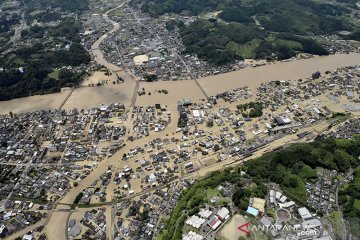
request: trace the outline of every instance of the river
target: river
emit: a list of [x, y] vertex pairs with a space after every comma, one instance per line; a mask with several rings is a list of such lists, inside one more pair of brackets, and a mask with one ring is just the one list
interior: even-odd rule
[[[246, 68], [238, 71], [202, 78], [198, 81], [208, 95], [214, 95], [232, 89], [244, 86], [248, 86], [254, 89], [263, 82], [267, 82], [275, 80], [298, 79], [310, 77], [312, 73], [319, 70], [323, 73], [327, 70], [334, 70], [341, 67], [349, 66], [360, 65], [360, 54], [354, 53], [349, 54], [337, 54], [333, 55], [293, 61], [289, 62], [280, 62], [255, 68]], [[101, 103], [108, 104], [114, 102], [123, 102], [127, 107], [131, 105], [132, 96], [136, 83], [135, 81], [130, 81], [129, 75], [122, 73], [122, 77], [128, 77], [124, 84], [110, 85], [100, 87], [84, 88], [77, 89], [64, 106], [65, 109], [77, 107], [81, 108], [94, 107]], [[139, 105], [147, 105], [159, 102], [165, 105], [175, 105], [177, 100], [188, 96], [194, 100], [205, 98], [201, 91], [197, 90], [193, 80], [186, 80], [182, 81], [165, 81], [149, 83], [141, 83], [140, 88], [145, 87], [154, 91], [157, 89], [170, 89], [168, 95], [146, 95], [138, 98], [136, 104]], [[40, 96], [34, 96], [10, 100], [0, 102], [0, 114], [6, 114], [10, 111], [17, 113], [58, 107], [66, 96], [66, 93], [56, 93]], [[115, 71], [115, 65], [108, 63], [109, 66], [113, 65]]]

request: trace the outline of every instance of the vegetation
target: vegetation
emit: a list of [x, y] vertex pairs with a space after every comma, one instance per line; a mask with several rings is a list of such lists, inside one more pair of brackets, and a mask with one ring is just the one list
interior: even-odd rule
[[353, 140], [342, 140], [337, 139], [331, 140], [318, 141], [308, 144], [302, 144], [294, 145], [288, 148], [278, 152], [267, 154], [253, 161], [246, 162], [246, 166], [248, 170], [248, 174], [259, 181], [271, 181], [279, 184], [289, 197], [299, 202], [306, 202], [306, 194], [304, 185], [306, 181], [316, 178], [316, 167], [320, 167], [331, 170], [336, 170], [343, 173], [347, 171], [351, 168], [355, 169], [354, 180], [347, 188], [342, 190], [339, 194], [347, 197], [342, 197], [342, 203], [345, 207], [344, 213], [348, 216], [360, 216], [360, 211], [356, 210], [353, 205], [356, 198], [360, 199], [360, 162], [358, 158], [360, 154], [360, 137]]
[[345, 36], [346, 39], [360, 41], [360, 30], [355, 30], [355, 31], [350, 34], [351, 35]]
[[[132, 5], [142, 3], [142, 10], [153, 16], [158, 16], [167, 13], [177, 13], [193, 15], [197, 15], [204, 12], [217, 11], [224, 11], [218, 16], [224, 20], [234, 22], [252, 22], [250, 16], [256, 15], [260, 22], [267, 30], [279, 32], [296, 33], [326, 33], [352, 29], [354, 26], [345, 19], [344, 15], [348, 14], [350, 10], [340, 4], [321, 3], [311, 0], [290, 0], [286, 1], [272, 0], [264, 0], [244, 1], [228, 0], [224, 1], [220, 0], [188, 0], [184, 1], [166, 0], [133, 0]], [[348, 1], [344, 0], [340, 2], [348, 2], [350, 7], [354, 7], [355, 3], [352, 0]]]
[[[4, 70], [0, 72], [0, 100], [9, 100], [15, 98], [28, 96], [36, 94], [44, 94], [48, 93], [59, 92], [62, 87], [70, 87], [74, 86], [82, 79], [83, 72], [75, 72], [63, 67], [67, 66], [76, 67], [90, 62], [90, 56], [86, 50], [80, 45], [80, 39], [78, 35], [80, 27], [74, 18], [64, 18], [58, 26], [48, 28], [33, 26], [28, 30], [21, 32], [22, 39], [27, 39], [33, 42], [32, 45], [21, 47], [0, 57], [0, 64]], [[55, 13], [52, 18], [50, 13], [44, 12], [41, 14], [45, 20], [53, 20], [62, 17]], [[39, 41], [45, 37], [51, 38], [53, 40], [44, 44]], [[68, 44], [68, 48], [64, 47]]]
[[[234, 0], [221, 1], [217, 0], [206, 1], [202, 0], [188, 0], [184, 1], [164, 0], [132, 0], [131, 4], [141, 6], [142, 10], [155, 17], [167, 13], [176, 13], [186, 15], [195, 15], [212, 11], [220, 11], [216, 18], [200, 19], [187, 26], [180, 24], [175, 20], [171, 20], [166, 23], [166, 28], [172, 32], [177, 26], [180, 30], [185, 47], [185, 53], [195, 54], [200, 58], [214, 65], [223, 65], [248, 57], [259, 59], [278, 60], [291, 58], [298, 52], [302, 52], [319, 55], [327, 55], [328, 53], [322, 46], [312, 39], [298, 36], [311, 36], [322, 34], [336, 33], [345, 30], [353, 32], [344, 38], [359, 40], [359, 29], [353, 24], [349, 16], [350, 12], [349, 7], [355, 6], [353, 1], [342, 1], [338, 4], [321, 3], [313, 0], [291, 0], [287, 1], [271, 0], [238, 1]], [[218, 17], [227, 22], [219, 21]]]
[[259, 102], [250, 102], [248, 103], [237, 105], [237, 109], [239, 109], [242, 113], [243, 116], [246, 117], [254, 118], [259, 117], [263, 115], [263, 111], [262, 113], [263, 108], [262, 104]]
[[[4, 70], [0, 72], [0, 100], [8, 100], [13, 98], [29, 96], [35, 94], [43, 94], [60, 91], [60, 88], [65, 87], [70, 87], [76, 85], [80, 80], [82, 76], [82, 72], [76, 74], [71, 71], [66, 69], [62, 69], [63, 66], [77, 66], [88, 63], [90, 60], [90, 56], [79, 43], [72, 43], [69, 50], [63, 49], [59, 49], [55, 51], [46, 51], [45, 46], [39, 43], [36, 43], [29, 47], [21, 48], [9, 54], [9, 61], [4, 66]], [[53, 73], [55, 68], [62, 68], [58, 72], [55, 80], [50, 73]], [[23, 72], [18, 69], [23, 67]]]
[[[199, 181], [181, 193], [181, 197], [169, 220], [166, 230], [160, 234], [159, 239], [181, 239], [182, 228], [187, 217], [198, 211], [204, 204], [209, 195], [218, 195], [213, 189], [225, 182], [229, 182], [235, 186], [235, 191], [232, 198], [234, 204], [242, 211], [246, 209], [250, 197], [265, 197], [267, 192], [266, 184], [269, 182], [274, 182], [280, 185], [285, 194], [291, 199], [304, 205], [307, 199], [305, 186], [305, 182], [316, 179], [316, 168], [321, 167], [325, 169], [334, 170], [344, 173], [351, 169], [355, 169], [354, 176], [354, 180], [347, 186], [341, 189], [340, 193], [340, 204], [344, 206], [344, 213], [345, 217], [360, 217], [359, 203], [360, 195], [360, 161], [358, 157], [360, 154], [360, 137], [356, 137], [354, 140], [342, 139], [331, 139], [310, 143], [293, 145], [280, 151], [266, 154], [261, 157], [246, 162], [244, 166], [233, 169], [227, 169], [221, 172], [214, 172], [204, 179]], [[240, 172], [241, 168], [248, 173], [241, 177]]]
[[228, 44], [232, 42], [239, 44], [243, 44], [254, 38], [259, 38], [263, 37], [263, 33], [262, 33], [254, 27], [245, 25], [238, 23], [225, 24], [221, 23], [213, 22], [206, 20], [198, 20], [187, 27], [183, 27], [180, 29], [183, 42], [186, 46], [185, 53], [190, 53], [197, 54], [199, 58], [206, 60], [210, 63], [217, 65], [221, 65], [230, 63], [234, 61], [243, 59], [241, 55], [230, 48]]
[[[209, 20], [200, 19], [187, 26], [180, 27], [180, 31], [185, 48], [184, 53], [196, 54], [200, 58], [207, 61], [212, 64], [217, 65], [222, 65], [234, 62], [234, 61], [243, 59], [243, 55], [258, 59], [273, 59], [275, 58], [280, 60], [289, 58], [295, 56], [296, 52], [303, 52], [320, 55], [327, 55], [328, 53], [320, 44], [309, 38], [304, 38], [289, 34], [269, 34], [262, 31], [252, 24], [245, 25], [245, 24], [233, 22], [229, 24], [220, 23]], [[245, 47], [254, 44], [251, 48], [250, 52], [246, 52]]]
[[60, 8], [65, 11], [72, 11], [70, 12], [82, 11], [88, 9], [89, 1], [87, 0], [27, 0], [23, 1], [29, 6], [35, 7], [48, 8], [48, 7], [55, 8]]
[[[29, 28], [21, 32], [21, 41], [26, 44], [13, 45], [10, 51], [4, 51], [0, 57], [0, 100], [9, 100], [15, 98], [48, 93], [59, 92], [62, 87], [73, 87], [80, 81], [84, 73], [79, 66], [90, 63], [90, 56], [80, 43], [80, 38], [78, 34], [80, 30], [80, 22], [73, 17], [64, 17], [70, 15], [65, 12], [78, 13], [88, 8], [88, 0], [25, 0], [22, 4], [26, 8], [25, 15], [25, 19]], [[20, 15], [16, 15], [6, 17], [0, 21], [0, 31], [11, 31], [12, 25], [20, 23]], [[45, 25], [49, 22], [59, 22], [57, 26]], [[11, 43], [6, 42], [6, 46], [11, 46]], [[7, 40], [13, 35], [9, 33]], [[3, 47], [1, 51], [10, 49]], [[39, 24], [33, 24], [35, 19]]]
[[78, 204], [81, 199], [83, 196], [83, 192], [80, 192], [76, 197], [74, 201], [74, 204]]

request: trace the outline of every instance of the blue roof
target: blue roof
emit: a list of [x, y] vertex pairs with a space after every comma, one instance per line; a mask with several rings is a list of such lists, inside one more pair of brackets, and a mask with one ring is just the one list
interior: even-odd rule
[[248, 213], [254, 216], [257, 216], [259, 212], [259, 210], [250, 206], [249, 205], [247, 209], [247, 213]]

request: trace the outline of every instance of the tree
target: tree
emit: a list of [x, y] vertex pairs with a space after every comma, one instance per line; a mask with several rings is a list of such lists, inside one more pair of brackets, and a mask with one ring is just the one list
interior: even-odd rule
[[290, 177], [288, 181], [290, 182], [288, 183], [290, 187], [295, 188], [298, 186], [298, 182], [297, 178], [293, 177]]

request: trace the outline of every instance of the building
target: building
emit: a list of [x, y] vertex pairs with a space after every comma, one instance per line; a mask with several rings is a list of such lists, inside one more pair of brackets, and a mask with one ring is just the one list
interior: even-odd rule
[[275, 204], [275, 191], [274, 190], [270, 190], [270, 192], [269, 196], [270, 202], [271, 204]]
[[207, 219], [212, 215], [212, 211], [205, 209], [201, 209], [199, 213], [197, 214], [201, 217]]
[[218, 215], [219, 219], [223, 221], [229, 218], [229, 214], [230, 214], [229, 210], [226, 208], [225, 207], [221, 208], [217, 213], [217, 217]]
[[352, 91], [346, 91], [347, 98], [349, 99], [353, 99], [354, 97], [354, 92]]
[[311, 78], [313, 79], [317, 79], [321, 77], [321, 75], [320, 71], [316, 71], [318, 72], [313, 73]]
[[181, 239], [186, 240], [203, 240], [204, 238], [203, 236], [192, 231], [191, 231], [187, 234], [182, 236], [184, 237]]
[[25, 234], [22, 239], [23, 240], [32, 240], [33, 238], [34, 237], [30, 234]]
[[289, 117], [282, 116], [278, 116], [274, 118], [274, 119], [278, 126], [283, 126], [289, 124], [293, 123], [292, 122], [291, 119], [287, 118]]
[[204, 219], [199, 217], [195, 215], [192, 216], [186, 221], [186, 225], [187, 224], [197, 229], [201, 228], [200, 227], [205, 221]]
[[322, 225], [319, 219], [311, 219], [306, 221], [305, 221], [301, 224], [303, 229], [306, 230], [315, 229], [319, 229]]
[[279, 232], [274, 228], [273, 229], [272, 224], [269, 219], [265, 216], [264, 216], [260, 219], [260, 223], [264, 229], [267, 229], [270, 234], [273, 238], [279, 236]]
[[193, 104], [192, 100], [188, 99], [182, 99], [178, 101], [177, 100], [177, 104], [178, 110], [180, 107], [184, 107], [191, 106]]
[[210, 226], [213, 231], [217, 229], [221, 224], [221, 223], [220, 219], [216, 216], [213, 216], [208, 222], [207, 224]]
[[294, 206], [295, 206], [295, 202], [291, 201], [283, 203], [279, 203], [279, 207], [282, 208], [290, 208]]
[[298, 211], [299, 214], [303, 220], [307, 220], [312, 218], [313, 217], [312, 215], [306, 207], [301, 207], [303, 208], [299, 208]]

